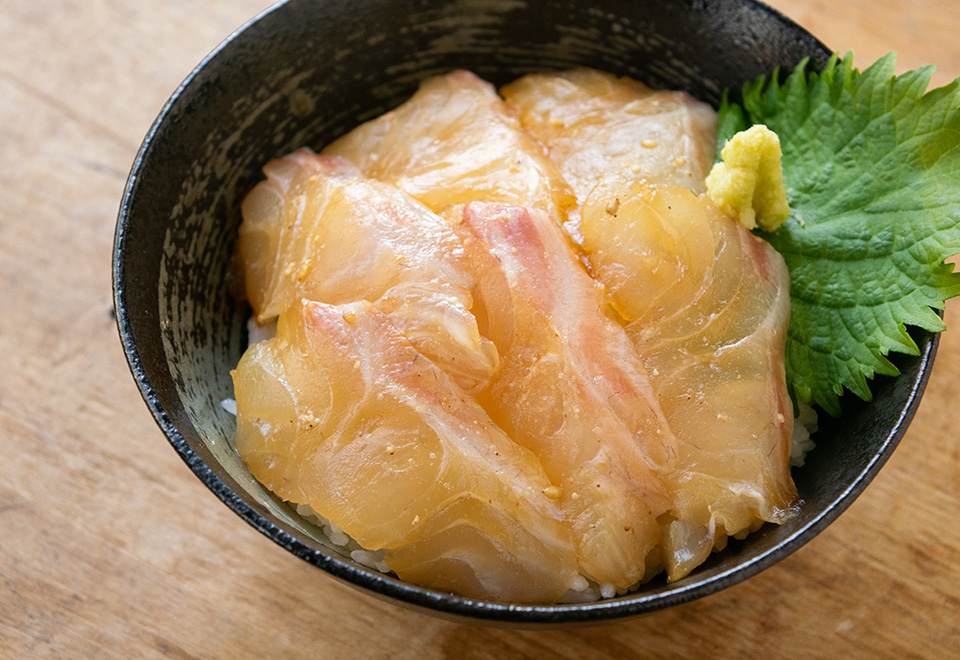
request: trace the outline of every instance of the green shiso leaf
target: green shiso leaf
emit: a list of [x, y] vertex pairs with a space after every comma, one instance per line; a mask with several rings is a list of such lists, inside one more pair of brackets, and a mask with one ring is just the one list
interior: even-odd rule
[[719, 144], [752, 124], [764, 124], [780, 136], [785, 183], [792, 216], [776, 232], [760, 234], [783, 255], [791, 275], [792, 310], [786, 348], [787, 382], [793, 396], [804, 402], [814, 402], [836, 417], [840, 412], [840, 397], [846, 388], [864, 400], [871, 400], [868, 382], [875, 374], [898, 375], [896, 367], [886, 358], [891, 351], [917, 355], [918, 348], [906, 330], [907, 324], [936, 332], [945, 328], [935, 309], [943, 309], [944, 301], [960, 293], [960, 276], [944, 260], [960, 251], [960, 80], [927, 93], [933, 66], [895, 76], [893, 54], [887, 55], [863, 71], [853, 68], [852, 53], [841, 58], [835, 54], [821, 73], [809, 72], [805, 61], [781, 83], [780, 73], [745, 84], [739, 102], [725, 95], [719, 114]]

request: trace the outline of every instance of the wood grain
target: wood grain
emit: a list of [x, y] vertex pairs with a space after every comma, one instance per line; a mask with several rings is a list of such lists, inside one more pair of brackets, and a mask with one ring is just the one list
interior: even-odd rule
[[[0, 13], [0, 611], [0, 658], [447, 658], [720, 657], [765, 658], [954, 658], [960, 646], [960, 406], [960, 308], [955, 301], [946, 308], [948, 325], [925, 399], [903, 444], [864, 495], [826, 532], [777, 566], [734, 588], [671, 610], [622, 623], [564, 631], [507, 631], [449, 623], [382, 603], [340, 584], [277, 548], [217, 501], [172, 452], [141, 401], [119, 348], [110, 292], [110, 253], [117, 207], [128, 170], [142, 137], [167, 96], [198, 61], [228, 33], [267, 5], [266, 0], [151, 1], [93, 0], [82, 5], [62, 0], [6, 0]], [[897, 49], [901, 70], [936, 61], [938, 85], [960, 76], [960, 5], [953, 0], [776, 0], [773, 4], [837, 50], [854, 49], [861, 64]]]

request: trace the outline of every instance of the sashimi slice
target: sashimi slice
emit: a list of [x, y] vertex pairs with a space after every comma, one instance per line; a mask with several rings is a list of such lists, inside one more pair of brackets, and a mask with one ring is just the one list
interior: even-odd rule
[[716, 113], [707, 105], [682, 92], [653, 90], [636, 81], [589, 69], [577, 69], [572, 71], [528, 75], [504, 87], [501, 91], [509, 106], [518, 112], [522, 125], [546, 146], [550, 157], [574, 191], [581, 206], [597, 182], [611, 174], [625, 172], [637, 179], [685, 186], [698, 193], [705, 189], [705, 180], [715, 155]]
[[466, 269], [460, 240], [444, 220], [395, 187], [365, 177], [345, 159], [317, 155], [304, 148], [265, 166], [266, 180], [258, 184], [243, 201], [237, 255], [243, 265], [246, 292], [258, 322], [265, 323], [302, 298], [333, 304], [369, 300], [386, 312], [417, 348], [449, 373], [469, 392], [484, 387], [499, 365], [494, 345], [480, 336], [472, 312], [471, 279]]
[[[612, 184], [596, 187], [583, 208], [584, 247], [590, 264], [606, 287], [646, 368], [659, 401], [678, 442], [678, 461], [664, 479], [672, 498], [670, 516], [665, 520], [663, 560], [671, 580], [679, 579], [703, 561], [715, 547], [723, 547], [728, 536], [741, 536], [765, 521], [782, 523], [790, 514], [796, 491], [788, 466], [794, 415], [785, 385], [784, 348], [789, 316], [788, 273], [782, 257], [769, 245], [717, 209], [709, 200], [680, 187], [623, 182], [619, 188]], [[658, 278], [655, 256], [672, 277]], [[648, 266], [624, 274], [621, 264]], [[711, 250], [704, 250], [704, 238], [709, 238]]]
[[512, 442], [454, 382], [401, 335], [389, 318], [367, 302], [337, 306], [305, 301], [281, 313], [275, 338], [250, 346], [233, 374], [239, 413], [235, 447], [256, 478], [283, 499], [308, 505], [369, 550], [385, 550], [385, 562], [402, 579], [471, 597], [513, 602], [552, 602], [564, 594], [578, 575], [571, 534], [558, 506], [550, 498], [555, 490], [534, 455]]
[[604, 315], [603, 294], [578, 261], [562, 230], [540, 210], [474, 202], [449, 212], [472, 261], [477, 285], [477, 311], [484, 333], [494, 341], [501, 356], [502, 369], [478, 399], [513, 440], [535, 452], [549, 477], [560, 487], [560, 503], [573, 524], [581, 570], [596, 581], [625, 589], [655, 573], [660, 530], [656, 518], [668, 508], [667, 494], [655, 473], [672, 465], [676, 450], [646, 373], [622, 327]]
[[410, 99], [394, 110], [359, 127], [327, 147], [323, 153], [345, 157], [357, 165], [365, 175], [394, 184], [438, 213], [450, 205], [475, 201], [500, 202], [520, 206], [532, 206], [545, 210], [561, 223], [565, 220], [567, 211], [575, 204], [573, 193], [539, 143], [521, 128], [517, 117], [508, 109], [491, 84], [463, 70], [425, 80]]
[[628, 177], [608, 177], [599, 183], [585, 202], [582, 211], [583, 247], [594, 274], [604, 286], [608, 301], [622, 319], [643, 326], [647, 319], [657, 323], [689, 307], [713, 279], [715, 262], [713, 216], [697, 197], [676, 186], [654, 185]]

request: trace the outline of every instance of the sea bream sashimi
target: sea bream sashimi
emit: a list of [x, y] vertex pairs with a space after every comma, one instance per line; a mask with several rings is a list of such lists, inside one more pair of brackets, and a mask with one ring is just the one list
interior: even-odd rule
[[700, 195], [713, 154], [714, 112], [685, 94], [656, 92], [626, 79], [582, 70], [530, 76], [504, 88], [511, 110], [490, 85], [463, 71], [429, 79], [406, 104], [339, 139], [319, 156], [304, 149], [265, 166], [266, 177], [244, 201], [237, 260], [255, 316], [260, 323], [279, 317], [277, 337], [250, 347], [237, 370], [238, 450], [258, 479], [285, 500], [309, 505], [369, 550], [381, 550], [400, 578], [477, 598], [551, 603], [588, 576], [604, 594], [631, 589], [665, 569], [669, 580], [681, 579], [732, 537], [789, 517], [796, 493], [788, 468], [793, 415], [785, 384], [783, 350], [789, 314], [787, 271], [779, 254]]
[[449, 205], [476, 201], [497, 202], [543, 209], [561, 223], [576, 202], [573, 193], [553, 162], [546, 157], [542, 145], [522, 128], [515, 114], [509, 110], [492, 85], [469, 72], [460, 70], [425, 80], [411, 98], [394, 110], [360, 126], [327, 147], [322, 153], [348, 158], [366, 175], [393, 184], [439, 213]]
[[656, 474], [671, 467], [676, 449], [665, 418], [655, 398], [647, 373], [622, 327], [604, 315], [603, 294], [578, 261], [563, 231], [541, 210], [475, 202], [447, 212], [464, 242], [476, 280], [476, 309], [481, 329], [496, 345], [503, 365], [487, 390], [478, 393], [477, 399], [513, 440], [537, 454], [551, 480], [561, 488], [561, 504], [572, 525], [582, 572], [596, 581], [625, 589], [659, 572], [660, 515], [668, 509], [669, 496]]
[[454, 377], [468, 392], [483, 387], [496, 370], [498, 362], [494, 345], [480, 335], [471, 311], [473, 282], [466, 268], [462, 244], [448, 223], [396, 187], [364, 177], [352, 164], [341, 158], [321, 156], [304, 148], [264, 166], [266, 177], [244, 199], [236, 253], [248, 297], [257, 321], [265, 324], [302, 298], [333, 304], [370, 300], [391, 318], [418, 349]]
[[585, 253], [650, 375], [653, 388], [677, 440], [677, 464], [663, 477], [672, 499], [670, 515], [664, 519], [664, 563], [671, 581], [686, 575], [730, 536], [741, 536], [766, 521], [782, 522], [789, 517], [797, 493], [788, 467], [794, 413], [785, 382], [784, 349], [790, 309], [788, 272], [782, 257], [773, 248], [717, 208], [710, 200], [681, 187], [609, 180], [594, 189], [582, 210]]
[[703, 192], [705, 179], [715, 158], [716, 114], [711, 107], [682, 92], [654, 90], [637, 81], [590, 69], [576, 69], [571, 71], [527, 75], [501, 89], [508, 106], [517, 112], [523, 126], [545, 145], [550, 157], [575, 192], [579, 205], [583, 204], [593, 187], [604, 177], [612, 172], [623, 173], [637, 179], [685, 186], [698, 193]]
[[385, 550], [384, 561], [402, 579], [471, 597], [513, 602], [554, 602], [577, 580], [577, 563], [570, 531], [554, 498], [556, 490], [533, 454], [514, 443], [491, 421], [488, 415], [441, 370], [412, 346], [386, 315], [367, 302], [339, 306], [303, 301], [280, 315], [276, 337], [250, 346], [233, 374], [238, 414], [235, 442], [240, 455], [259, 482], [287, 501], [308, 505], [369, 550]]

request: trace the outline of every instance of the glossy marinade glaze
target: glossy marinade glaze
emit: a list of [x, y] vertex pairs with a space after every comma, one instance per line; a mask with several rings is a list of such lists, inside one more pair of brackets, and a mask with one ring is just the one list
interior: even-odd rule
[[670, 580], [680, 579], [731, 537], [788, 517], [795, 494], [788, 463], [793, 416], [783, 378], [783, 343], [789, 315], [787, 271], [777, 253], [699, 195], [713, 152], [713, 111], [684, 94], [652, 91], [632, 81], [584, 70], [526, 77], [504, 89], [505, 102], [490, 85], [463, 71], [428, 80], [407, 103], [336, 141], [319, 156], [304, 150], [266, 165], [267, 178], [246, 198], [238, 248], [247, 294], [259, 323], [279, 317], [277, 336], [249, 348], [234, 375], [238, 405], [237, 449], [258, 479], [287, 501], [308, 505], [370, 550], [383, 551], [385, 563], [403, 579], [479, 598], [513, 602], [554, 602], [592, 581], [606, 595], [631, 589], [665, 569]]

